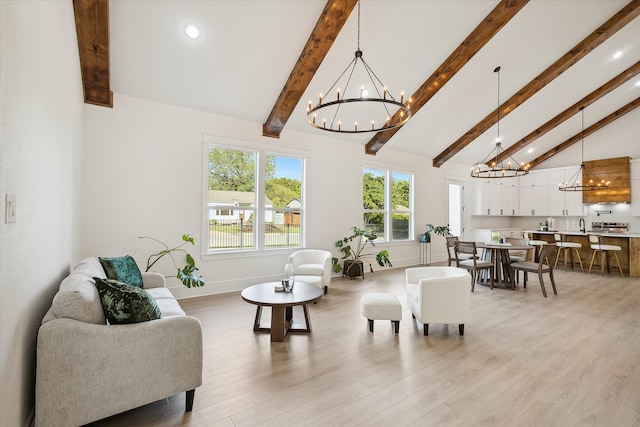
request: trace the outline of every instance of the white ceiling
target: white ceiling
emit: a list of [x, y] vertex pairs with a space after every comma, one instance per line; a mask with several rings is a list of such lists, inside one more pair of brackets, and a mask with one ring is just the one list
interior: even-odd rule
[[[111, 86], [115, 93], [211, 112], [262, 123], [266, 120], [324, 7], [325, 0], [258, 1], [222, 0], [179, 1], [157, 0], [110, 0]], [[498, 106], [495, 68], [501, 66], [500, 101], [506, 100], [627, 4], [627, 0], [532, 0], [382, 148], [435, 157]], [[368, 63], [397, 98], [400, 90], [412, 94], [498, 3], [494, 0], [362, 0], [360, 46]], [[508, 147], [627, 68], [640, 61], [640, 17], [636, 19], [507, 116], [500, 119], [500, 132], [504, 148]], [[350, 17], [286, 125], [283, 134], [289, 129], [324, 134], [306, 123], [305, 105], [328, 88], [352, 59], [357, 43], [357, 7]], [[585, 109], [585, 128], [640, 96], [640, 76], [636, 77]], [[580, 131], [581, 120], [578, 114], [532, 144], [534, 152], [521, 151], [514, 156], [520, 161], [529, 161], [559, 144]], [[495, 125], [453, 158], [452, 162], [470, 165], [484, 158], [494, 146], [497, 130]], [[202, 36], [196, 41], [184, 37], [183, 28], [188, 23], [195, 23], [202, 29]], [[364, 145], [374, 133], [354, 135], [328, 135]], [[640, 134], [640, 108], [630, 113]], [[623, 51], [623, 56], [615, 61], [612, 56], [615, 51]], [[579, 146], [569, 149], [580, 157]]]

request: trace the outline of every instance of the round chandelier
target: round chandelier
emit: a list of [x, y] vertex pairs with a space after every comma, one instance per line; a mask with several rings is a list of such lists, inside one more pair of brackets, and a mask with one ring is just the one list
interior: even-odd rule
[[[384, 131], [400, 127], [406, 123], [411, 116], [410, 99], [404, 100], [404, 93], [401, 93], [399, 102], [390, 92], [363, 58], [363, 53], [360, 49], [360, 2], [358, 2], [357, 50], [353, 59], [327, 91], [320, 94], [316, 106], [310, 100], [307, 107], [307, 115], [308, 123], [315, 128], [331, 132], [346, 133], [360, 133]], [[358, 80], [362, 82], [359, 87], [351, 83]], [[335, 93], [335, 98], [329, 98], [331, 93]]]
[[581, 146], [581, 164], [579, 169], [573, 174], [569, 180], [559, 184], [558, 189], [561, 191], [591, 191], [608, 189], [610, 182], [611, 181], [599, 180], [585, 168], [584, 159], [584, 106], [580, 107], [582, 115]]
[[[529, 164], [519, 163], [510, 155], [507, 159], [503, 159], [503, 150], [500, 140], [500, 73], [501, 67], [499, 66], [493, 70], [497, 75], [498, 98], [497, 121], [497, 135], [495, 147], [482, 161], [476, 164], [471, 167], [471, 177], [476, 178], [504, 178], [515, 177], [525, 175], [529, 172]], [[502, 159], [499, 161], [496, 159]]]

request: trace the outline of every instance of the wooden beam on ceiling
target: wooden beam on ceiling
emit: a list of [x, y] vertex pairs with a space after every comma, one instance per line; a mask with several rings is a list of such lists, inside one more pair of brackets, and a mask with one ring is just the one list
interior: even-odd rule
[[[446, 83], [469, 62], [474, 55], [527, 4], [529, 0], [502, 0], [431, 75], [411, 97], [411, 105], [412, 115], [416, 114]], [[395, 128], [390, 130], [377, 132], [365, 146], [365, 153], [375, 155], [391, 138], [400, 128]], [[400, 122], [399, 111], [391, 117], [391, 123]]]
[[266, 121], [263, 125], [263, 136], [278, 138], [285, 125], [299, 101], [352, 11], [358, 0], [328, 0], [296, 63]]
[[588, 54], [626, 25], [640, 15], [640, 0], [633, 0], [583, 40], [571, 49], [530, 82], [473, 127], [441, 153], [433, 159], [433, 167], [439, 167], [490, 128], [497, 122], [498, 110], [500, 110], [499, 117], [503, 118]]
[[631, 79], [640, 73], [640, 61], [627, 69], [562, 112], [505, 150], [493, 160], [497, 163], [507, 159], [562, 123], [580, 111], [580, 108], [588, 106], [613, 90]]
[[84, 102], [101, 106], [113, 107], [113, 94], [110, 88], [109, 47], [109, 0], [73, 0], [74, 11], [84, 95]]
[[529, 163], [531, 169], [555, 155], [571, 146], [577, 142], [581, 141], [583, 137], [589, 136], [591, 134], [602, 128], [626, 114], [632, 111], [640, 105], [640, 97], [639, 97], [589, 127], [582, 132], [578, 133], [562, 143], [538, 157]]

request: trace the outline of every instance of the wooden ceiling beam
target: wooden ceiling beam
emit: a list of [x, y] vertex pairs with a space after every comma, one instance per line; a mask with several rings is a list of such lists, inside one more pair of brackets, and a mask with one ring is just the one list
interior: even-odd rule
[[73, 0], [73, 4], [75, 19], [83, 88], [85, 103], [108, 107], [113, 107], [113, 94], [110, 88], [109, 38], [109, 0]]
[[278, 138], [285, 125], [341, 30], [358, 0], [328, 0], [296, 63], [266, 121], [263, 125], [263, 136]]
[[640, 0], [633, 0], [583, 40], [571, 49], [555, 62], [493, 111], [437, 156], [433, 160], [433, 167], [440, 167], [447, 161], [498, 122], [497, 117], [503, 118], [564, 72], [633, 20], [640, 15]]
[[[411, 97], [411, 105], [412, 115], [416, 114], [441, 88], [467, 64], [475, 54], [527, 4], [529, 0], [502, 0], [431, 75]], [[365, 153], [375, 155], [391, 138], [400, 128], [395, 128], [387, 131], [377, 132], [365, 146]], [[401, 121], [398, 111], [391, 118], [392, 123]]]
[[553, 129], [557, 126], [576, 114], [579, 113], [582, 107], [587, 107], [621, 85], [630, 80], [640, 73], [640, 61], [627, 69], [562, 112], [505, 150], [493, 160], [497, 163], [507, 159]]
[[582, 132], [578, 133], [562, 143], [538, 157], [529, 163], [531, 169], [555, 155], [571, 146], [577, 142], [581, 141], [583, 137], [589, 136], [591, 134], [602, 128], [626, 114], [632, 111], [640, 105], [640, 97], [639, 97], [589, 127]]

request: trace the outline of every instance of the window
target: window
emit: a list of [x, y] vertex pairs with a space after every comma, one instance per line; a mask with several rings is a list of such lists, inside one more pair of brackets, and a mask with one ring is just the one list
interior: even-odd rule
[[208, 152], [208, 196], [207, 200], [208, 220], [207, 228], [208, 250], [214, 252], [260, 249], [282, 247], [294, 247], [302, 245], [303, 179], [303, 159], [249, 150], [233, 149], [210, 145]]
[[265, 228], [264, 235], [265, 247], [276, 247], [301, 246], [302, 183], [303, 165], [302, 159], [269, 154], [267, 154], [267, 177], [265, 181], [265, 192], [266, 196], [264, 208], [265, 212]]
[[398, 172], [382, 169], [364, 167], [363, 172], [363, 215], [364, 229], [376, 233], [379, 237], [389, 241], [400, 240], [409, 240], [412, 235], [413, 223], [412, 182], [413, 178], [412, 174], [404, 172]]

